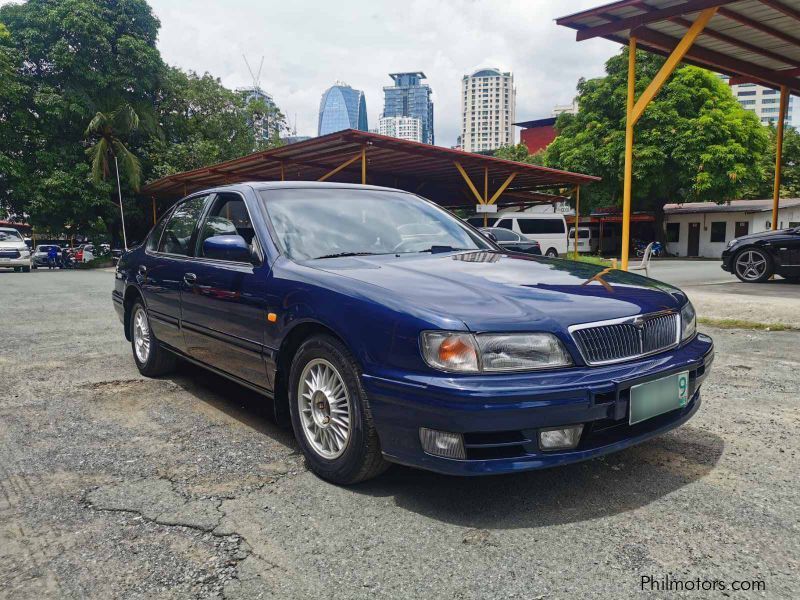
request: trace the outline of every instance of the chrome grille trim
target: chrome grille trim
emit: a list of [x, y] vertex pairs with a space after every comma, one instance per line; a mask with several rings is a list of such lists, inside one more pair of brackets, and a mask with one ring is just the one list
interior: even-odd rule
[[611, 364], [648, 356], [676, 347], [680, 340], [680, 317], [678, 311], [662, 311], [660, 312], [570, 326], [568, 329], [586, 364], [591, 366]]

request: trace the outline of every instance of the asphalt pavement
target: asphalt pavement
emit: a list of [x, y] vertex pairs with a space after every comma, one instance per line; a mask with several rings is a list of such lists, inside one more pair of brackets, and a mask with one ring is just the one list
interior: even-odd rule
[[[140, 377], [111, 304], [112, 273], [100, 271], [42, 272], [0, 276], [0, 598], [456, 598], [460, 599], [707, 598], [797, 598], [800, 567], [800, 437], [800, 378], [799, 333], [705, 329], [717, 343], [717, 361], [704, 387], [703, 406], [688, 424], [664, 436], [612, 456], [552, 470], [478, 479], [452, 478], [395, 466], [377, 480], [344, 489], [325, 483], [306, 470], [290, 433], [271, 422], [269, 403], [253, 393], [186, 364], [176, 374], [156, 380]], [[717, 588], [678, 594], [653, 588], [667, 579]], [[756, 589], [732, 591], [735, 582]]]

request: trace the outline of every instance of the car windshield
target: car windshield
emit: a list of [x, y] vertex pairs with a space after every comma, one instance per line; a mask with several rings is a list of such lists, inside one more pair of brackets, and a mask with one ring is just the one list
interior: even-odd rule
[[489, 243], [473, 232], [454, 216], [412, 194], [391, 191], [332, 188], [265, 189], [261, 193], [279, 244], [288, 257], [294, 260], [305, 260], [341, 256], [490, 249]]
[[0, 241], [22, 241], [22, 238], [18, 232], [14, 230], [0, 230]]
[[44, 252], [48, 252], [50, 249], [54, 247], [55, 246], [49, 245], [39, 245], [41, 246], [37, 246], [36, 251], [40, 253]]

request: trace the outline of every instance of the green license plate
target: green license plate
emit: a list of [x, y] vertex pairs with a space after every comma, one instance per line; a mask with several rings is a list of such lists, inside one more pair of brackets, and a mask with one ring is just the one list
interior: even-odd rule
[[689, 372], [685, 371], [656, 380], [631, 387], [630, 394], [629, 424], [632, 425], [671, 411], [685, 407], [688, 401], [689, 383]]

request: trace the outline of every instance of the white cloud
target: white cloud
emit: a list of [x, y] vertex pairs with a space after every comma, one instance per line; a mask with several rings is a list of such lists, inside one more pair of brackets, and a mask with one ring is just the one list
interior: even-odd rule
[[462, 76], [480, 66], [496, 66], [514, 73], [517, 90], [517, 120], [548, 117], [553, 105], [571, 101], [578, 78], [602, 75], [603, 64], [620, 46], [601, 40], [576, 43], [574, 31], [555, 24], [554, 18], [597, 4], [597, 0], [505, 0], [501, 1], [427, 0], [386, 1], [382, 0], [295, 1], [213, 0], [151, 0], [151, 4], [162, 25], [158, 44], [165, 61], [173, 65], [219, 76], [226, 86], [237, 87], [251, 83], [242, 55], [256, 65], [264, 55], [261, 86], [270, 92], [293, 125], [296, 116], [298, 134], [315, 135], [320, 95], [338, 79], [365, 91], [370, 126], [375, 125], [383, 103], [382, 87], [391, 84], [388, 73], [406, 70], [423, 70], [434, 92], [436, 142], [440, 145], [453, 145], [459, 132], [460, 112], [459, 97]]

